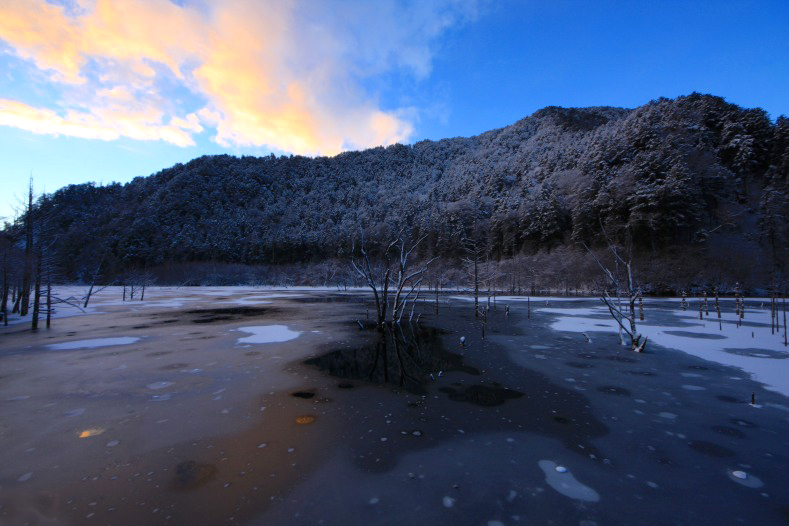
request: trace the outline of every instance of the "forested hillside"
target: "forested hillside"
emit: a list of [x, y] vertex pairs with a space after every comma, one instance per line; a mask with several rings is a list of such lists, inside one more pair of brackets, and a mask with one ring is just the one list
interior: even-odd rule
[[[789, 119], [780, 117], [773, 123], [761, 109], [743, 109], [714, 96], [695, 94], [674, 100], [660, 99], [633, 110], [605, 107], [574, 109], [547, 107], [512, 125], [468, 138], [457, 138], [344, 153], [330, 158], [205, 156], [123, 185], [72, 185], [40, 198], [34, 216], [63, 280], [86, 279], [98, 266], [105, 281], [142, 268], [172, 282], [174, 269], [187, 273], [191, 265], [215, 263], [247, 265], [273, 272], [284, 265], [316, 265], [347, 258], [353, 241], [363, 229], [368, 242], [382, 240], [402, 226], [415, 238], [425, 235], [418, 257], [440, 256], [443, 269], [459, 268], [465, 239], [484, 247], [485, 259], [505, 266], [508, 261], [526, 264], [532, 280], [548, 272], [547, 267], [584, 259], [580, 242], [596, 248], [605, 243], [602, 233], [631, 250], [644, 278], [670, 286], [739, 280], [753, 286], [768, 286], [785, 278], [789, 256], [789, 187]], [[23, 241], [24, 224], [8, 225], [6, 235]], [[590, 269], [585, 261], [567, 270], [579, 284], [578, 268]]]

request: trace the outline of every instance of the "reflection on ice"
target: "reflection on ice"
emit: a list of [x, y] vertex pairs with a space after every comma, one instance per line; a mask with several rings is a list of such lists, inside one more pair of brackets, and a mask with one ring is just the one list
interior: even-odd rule
[[48, 344], [47, 347], [52, 350], [71, 350], [112, 346], [119, 345], [126, 345], [134, 343], [141, 339], [137, 337], [117, 337], [113, 338], [103, 338], [82, 340], [52, 344]]
[[302, 332], [290, 330], [287, 326], [281, 325], [270, 325], [266, 326], [257, 326], [241, 327], [235, 330], [251, 334], [252, 335], [238, 339], [238, 344], [257, 344], [283, 342], [297, 338]]
[[79, 435], [79, 438], [86, 438], [99, 435], [105, 432], [105, 429], [100, 427], [96, 427], [98, 428], [92, 428], [81, 431]]

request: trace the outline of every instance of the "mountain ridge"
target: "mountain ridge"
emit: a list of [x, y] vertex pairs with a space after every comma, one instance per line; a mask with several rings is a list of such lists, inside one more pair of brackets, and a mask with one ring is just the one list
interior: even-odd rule
[[789, 120], [781, 116], [773, 123], [762, 109], [744, 109], [715, 96], [695, 93], [675, 99], [659, 99], [634, 109], [601, 106], [588, 108], [546, 107], [510, 125], [477, 135], [339, 153], [333, 157], [272, 156], [260, 157], [203, 156], [122, 185], [71, 185], [41, 198], [37, 208], [59, 235], [52, 248], [67, 279], [84, 279], [96, 258], [104, 258], [106, 278], [137, 268], [155, 269], [164, 265], [203, 262], [271, 266], [347, 258], [352, 238], [364, 227], [373, 241], [404, 225], [416, 236], [426, 235], [419, 257], [439, 255], [455, 263], [462, 255], [462, 241], [473, 236], [485, 244], [487, 257], [494, 261], [528, 257], [560, 248], [576, 250], [579, 242], [600, 246], [606, 234], [633, 248], [638, 259], [659, 259], [670, 254], [691, 253], [702, 262], [670, 272], [668, 279], [685, 283], [700, 279], [701, 269], [733, 253], [760, 277], [727, 268], [721, 271], [728, 280], [761, 283], [785, 279], [787, 264], [787, 170], [789, 166]]

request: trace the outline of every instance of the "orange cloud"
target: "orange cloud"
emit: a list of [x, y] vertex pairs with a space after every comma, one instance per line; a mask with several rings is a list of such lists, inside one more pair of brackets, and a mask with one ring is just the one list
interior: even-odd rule
[[91, 139], [112, 140], [121, 137], [117, 132], [100, 126], [89, 118], [73, 113], [64, 118], [53, 111], [48, 109], [34, 108], [16, 101], [0, 99], [0, 125], [15, 127], [36, 133], [57, 135], [61, 134], [71, 136]]
[[47, 74], [54, 86], [61, 88], [61, 97], [39, 109], [15, 100], [0, 101], [0, 124], [35, 132], [111, 140], [122, 136], [142, 140], [162, 140], [181, 146], [194, 145], [193, 136], [208, 127], [215, 130], [214, 140], [225, 146], [264, 146], [301, 154], [334, 154], [349, 148], [360, 148], [405, 141], [414, 133], [412, 121], [404, 110], [384, 110], [363, 87], [364, 78], [395, 69], [406, 70], [418, 78], [429, 74], [432, 40], [467, 14], [469, 4], [453, 0], [424, 0], [407, 9], [395, 0], [379, 0], [372, 9], [368, 3], [235, 0], [180, 6], [168, 0], [139, 0], [131, 3], [108, 0], [85, 1], [69, 9], [39, 0], [6, 0], [0, 4], [0, 37], [22, 58]]
[[0, 125], [15, 127], [39, 134], [62, 135], [89, 139], [114, 140], [124, 136], [139, 140], [163, 140], [179, 146], [190, 146], [196, 144], [188, 132], [195, 130], [195, 116], [191, 115], [186, 119], [173, 119], [169, 125], [157, 125], [162, 116], [155, 110], [126, 112], [123, 108], [106, 108], [87, 113], [70, 110], [61, 115], [50, 109], [33, 107], [17, 101], [0, 99]]

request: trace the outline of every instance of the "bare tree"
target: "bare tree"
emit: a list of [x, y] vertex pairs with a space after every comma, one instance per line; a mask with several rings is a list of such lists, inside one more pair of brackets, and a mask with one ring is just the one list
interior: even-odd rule
[[36, 254], [35, 277], [34, 298], [31, 322], [31, 329], [35, 332], [38, 328], [38, 324], [40, 311], [41, 291], [42, 270], [43, 266], [42, 259], [43, 261], [43, 256], [40, 244], [37, 248]]
[[[388, 243], [378, 263], [373, 262], [367, 248], [363, 233], [362, 234], [358, 250], [360, 258], [358, 261], [355, 241], [352, 250], [351, 266], [372, 291], [376, 302], [377, 324], [380, 329], [387, 323], [400, 323], [412, 294], [419, 289], [430, 264], [438, 258], [433, 258], [414, 269], [409, 259], [412, 253], [425, 238], [424, 235], [410, 246], [402, 228], [392, 241]], [[390, 291], [394, 297], [390, 308]]]
[[21, 316], [27, 315], [30, 301], [30, 294], [34, 260], [33, 241], [33, 229], [34, 225], [33, 216], [34, 215], [33, 206], [34, 193], [33, 188], [33, 181], [31, 176], [29, 183], [28, 199], [24, 215], [24, 227], [26, 235], [24, 267], [22, 283], [20, 310], [19, 311]]
[[86, 309], [93, 294], [97, 293], [106, 288], [106, 285], [100, 287], [94, 291], [103, 264], [105, 259], [106, 251], [104, 256], [102, 256], [93, 272], [92, 272], [90, 284], [88, 289], [84, 297], [84, 301], [83, 308]]
[[2, 315], [4, 325], [8, 326], [8, 310], [9, 294], [11, 291], [12, 271], [11, 262], [13, 254], [13, 244], [11, 236], [7, 232], [7, 228], [0, 232], [0, 251], [2, 251], [2, 290], [0, 294], [0, 312]]
[[479, 294], [480, 286], [484, 281], [484, 277], [481, 275], [482, 267], [485, 261], [486, 252], [484, 244], [477, 239], [477, 235], [473, 237], [467, 237], [463, 240], [462, 245], [465, 255], [462, 260], [466, 266], [471, 277], [474, 291], [474, 307], [475, 317], [479, 317]]
[[[52, 303], [52, 270], [54, 257], [52, 251], [58, 234], [53, 230], [51, 222], [47, 216], [39, 213], [35, 223], [35, 232], [33, 245], [34, 249], [34, 288], [33, 309], [31, 323], [31, 330], [36, 331], [38, 328], [42, 305], [42, 293], [45, 297], [46, 326], [49, 330], [51, 325]], [[42, 289], [44, 280], [46, 280], [46, 287]], [[46, 195], [41, 199], [46, 200]]]
[[[631, 351], [643, 352], [647, 342], [647, 338], [638, 333], [636, 325], [636, 302], [642, 298], [642, 289], [636, 285], [633, 274], [632, 251], [628, 250], [626, 260], [622, 255], [603, 229], [608, 249], [613, 256], [614, 270], [610, 270], [587, 245], [583, 244], [588, 253], [592, 256], [607, 278], [608, 287], [603, 287], [600, 300], [605, 304], [613, 318], [618, 323], [620, 334], [620, 339], [624, 345], [622, 332], [626, 333], [630, 340]], [[622, 303], [622, 294], [626, 294], [628, 304], [626, 308]], [[609, 288], [613, 289], [614, 295], [609, 294]]]

